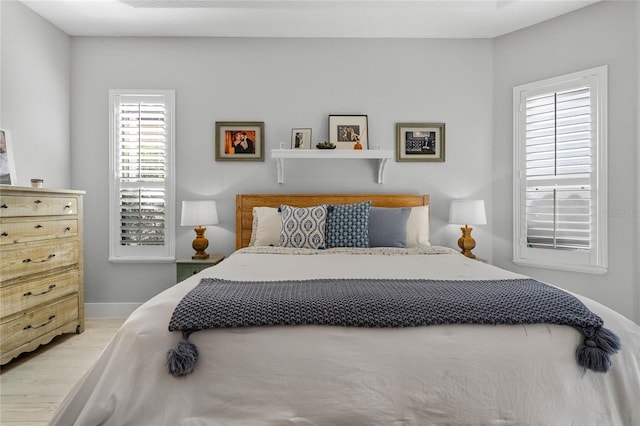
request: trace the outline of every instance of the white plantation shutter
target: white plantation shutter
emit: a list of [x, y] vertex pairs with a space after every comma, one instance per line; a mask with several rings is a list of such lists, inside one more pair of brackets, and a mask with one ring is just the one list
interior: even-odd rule
[[580, 87], [560, 92], [555, 92], [527, 98], [525, 104], [526, 183], [527, 187], [526, 200], [527, 244], [531, 247], [566, 249], [589, 249], [591, 241], [590, 236], [590, 219], [591, 124], [590, 87]]
[[514, 196], [515, 207], [514, 230], [514, 261], [523, 265], [601, 273], [606, 270], [606, 189], [606, 67], [595, 69], [514, 88], [514, 137], [515, 141]]
[[169, 260], [173, 258], [174, 211], [173, 158], [173, 91], [110, 91], [111, 113], [111, 144], [112, 172], [111, 211], [112, 219], [110, 259], [124, 261]]

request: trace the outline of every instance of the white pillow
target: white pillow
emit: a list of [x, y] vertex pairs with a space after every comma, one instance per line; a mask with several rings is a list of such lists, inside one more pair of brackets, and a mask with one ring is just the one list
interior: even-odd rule
[[279, 246], [279, 239], [282, 223], [281, 214], [278, 210], [278, 208], [266, 207], [253, 207], [253, 213], [252, 232], [249, 246]]
[[420, 206], [418, 207], [412, 207], [411, 212], [407, 220], [407, 224], [406, 247], [415, 247], [419, 245], [430, 245], [429, 238], [429, 206]]

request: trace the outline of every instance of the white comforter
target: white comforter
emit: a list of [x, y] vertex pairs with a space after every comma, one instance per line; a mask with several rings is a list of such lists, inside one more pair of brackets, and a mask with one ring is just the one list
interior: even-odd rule
[[[575, 349], [584, 337], [572, 327], [553, 325], [501, 326], [455, 325], [392, 329], [377, 329], [319, 326], [289, 326], [207, 330], [192, 334], [190, 340], [199, 348], [200, 358], [193, 374], [179, 379], [168, 374], [165, 364], [167, 352], [181, 337], [166, 330], [176, 303], [205, 276], [239, 280], [264, 280], [349, 277], [474, 279], [517, 278], [522, 276], [443, 250], [426, 248], [419, 250], [372, 250], [358, 256], [358, 250], [327, 250], [318, 255], [289, 254], [283, 249], [240, 250], [218, 265], [180, 283], [149, 300], [129, 317], [88, 373], [71, 391], [54, 417], [52, 425], [401, 425], [458, 424], [640, 425], [640, 327], [615, 312], [587, 298], [579, 297], [586, 306], [603, 318], [605, 326], [619, 335], [624, 348], [612, 356], [613, 368], [605, 374], [582, 370], [575, 361]], [[446, 252], [446, 254], [418, 254], [414, 253]]]

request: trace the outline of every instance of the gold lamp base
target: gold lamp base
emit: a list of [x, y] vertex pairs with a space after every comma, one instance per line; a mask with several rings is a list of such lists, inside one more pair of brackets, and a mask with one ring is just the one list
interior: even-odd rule
[[205, 236], [206, 227], [199, 226], [193, 229], [196, 233], [196, 238], [193, 240], [192, 245], [193, 248], [196, 252], [196, 254], [192, 256], [192, 259], [206, 259], [210, 257], [205, 251], [209, 244], [208, 240]]
[[473, 228], [472, 228], [465, 224], [465, 227], [461, 227], [462, 235], [458, 240], [458, 246], [462, 249], [461, 253], [468, 258], [475, 259], [476, 257], [471, 251], [476, 246], [475, 240], [471, 236], [471, 232]]

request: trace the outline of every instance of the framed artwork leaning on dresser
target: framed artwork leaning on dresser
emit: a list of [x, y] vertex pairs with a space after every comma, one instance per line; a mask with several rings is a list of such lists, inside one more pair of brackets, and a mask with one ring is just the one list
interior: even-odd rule
[[15, 164], [13, 156], [13, 150], [11, 144], [10, 132], [5, 129], [0, 129], [0, 184], [16, 185], [16, 177]]

